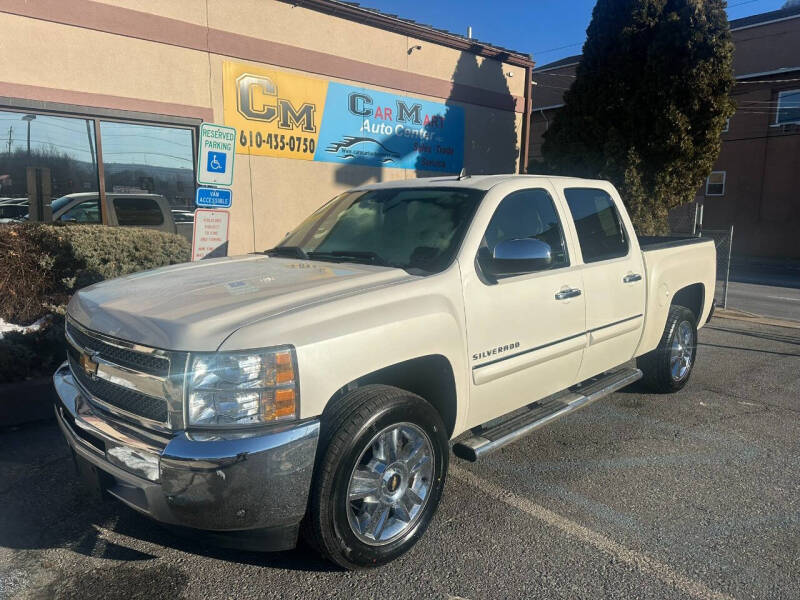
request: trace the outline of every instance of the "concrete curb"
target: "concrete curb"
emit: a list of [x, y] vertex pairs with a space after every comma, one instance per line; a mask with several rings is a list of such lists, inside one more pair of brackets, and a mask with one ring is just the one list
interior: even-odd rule
[[796, 329], [800, 329], [800, 322], [796, 321], [767, 317], [747, 312], [734, 309], [725, 309], [717, 308], [714, 314], [714, 318], [722, 318], [749, 322], [759, 324]]

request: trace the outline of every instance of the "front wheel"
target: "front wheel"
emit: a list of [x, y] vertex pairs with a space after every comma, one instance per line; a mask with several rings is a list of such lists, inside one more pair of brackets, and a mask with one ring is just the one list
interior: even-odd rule
[[403, 390], [387, 386], [371, 385], [356, 390], [341, 399], [323, 419], [320, 441], [319, 463], [316, 469], [305, 530], [308, 539], [325, 557], [348, 569], [378, 566], [393, 560], [410, 549], [423, 534], [435, 513], [443, 490], [449, 458], [447, 435], [439, 413], [422, 398]]
[[637, 365], [643, 372], [643, 384], [655, 392], [666, 393], [675, 392], [683, 388], [689, 380], [695, 362], [697, 347], [697, 335], [696, 320], [692, 311], [682, 306], [674, 305], [670, 308], [664, 332], [657, 348], [637, 359]]

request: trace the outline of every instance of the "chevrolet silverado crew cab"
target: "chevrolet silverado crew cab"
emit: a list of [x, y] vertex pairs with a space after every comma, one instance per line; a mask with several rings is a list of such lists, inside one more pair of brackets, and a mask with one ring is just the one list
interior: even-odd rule
[[252, 255], [206, 260], [135, 274], [85, 288], [73, 296], [66, 319], [68, 361], [55, 372], [58, 420], [82, 474], [96, 487], [142, 513], [185, 532], [201, 530], [220, 543], [262, 550], [292, 548], [301, 531], [324, 556], [349, 569], [383, 564], [403, 554], [421, 537], [434, 515], [445, 484], [450, 453], [474, 461], [546, 423], [570, 413], [641, 378], [655, 392], [675, 392], [686, 384], [695, 362], [697, 331], [711, 316], [715, 279], [715, 246], [710, 240], [638, 239], [616, 189], [606, 181], [534, 176], [463, 176], [382, 183], [360, 187], [336, 197], [305, 220], [276, 247]]

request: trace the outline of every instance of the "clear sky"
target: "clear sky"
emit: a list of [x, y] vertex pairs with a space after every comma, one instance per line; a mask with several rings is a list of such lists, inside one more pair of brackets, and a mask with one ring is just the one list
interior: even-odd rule
[[[447, 0], [412, 1], [404, 0], [359, 0], [362, 5], [457, 33], [466, 35], [468, 25], [473, 27], [473, 36], [481, 41], [531, 54], [539, 66], [580, 52], [595, 0]], [[729, 0], [728, 18], [734, 19], [779, 9], [783, 6], [786, 0]]]

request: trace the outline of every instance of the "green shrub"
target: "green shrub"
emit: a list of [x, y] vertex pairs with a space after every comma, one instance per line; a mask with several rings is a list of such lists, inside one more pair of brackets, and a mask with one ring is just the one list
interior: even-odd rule
[[0, 384], [5, 383], [52, 375], [56, 368], [66, 359], [66, 341], [64, 337], [64, 317], [56, 315], [38, 330], [23, 334], [18, 332], [6, 332], [0, 342]]
[[25, 326], [46, 316], [46, 321], [38, 331], [26, 333], [6, 333], [0, 341], [0, 383], [23, 380], [52, 373], [65, 356], [66, 350], [63, 328], [63, 316], [71, 295], [80, 288], [105, 280], [136, 272], [187, 261], [192, 253], [189, 242], [181, 236], [147, 229], [108, 227], [93, 225], [63, 225], [27, 223], [0, 226], [0, 319]]
[[0, 226], [0, 319], [20, 324], [27, 324], [53, 312], [62, 312], [74, 291], [91, 284], [131, 273], [188, 261], [191, 253], [190, 243], [182, 236], [146, 229], [109, 227], [90, 225], [62, 225], [27, 223]]

